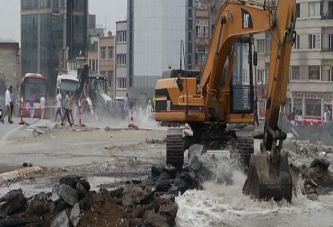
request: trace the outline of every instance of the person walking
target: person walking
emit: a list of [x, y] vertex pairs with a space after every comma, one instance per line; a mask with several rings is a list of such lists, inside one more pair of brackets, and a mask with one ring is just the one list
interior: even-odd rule
[[45, 95], [41, 95], [40, 101], [41, 109], [41, 119], [44, 119], [45, 108], [46, 104], [46, 100], [44, 96]]
[[61, 121], [63, 117], [62, 116], [62, 111], [61, 113], [62, 105], [62, 97], [60, 91], [59, 87], [58, 89], [57, 87], [57, 91], [56, 100], [52, 103], [55, 104], [56, 104], [56, 111], [55, 120], [54, 120], [56, 123], [57, 119], [58, 114], [60, 118], [60, 122]]
[[13, 96], [13, 91], [11, 91], [10, 94], [11, 100], [10, 104], [11, 110], [11, 120], [13, 115], [14, 104], [13, 99], [14, 101]]
[[73, 98], [73, 94], [72, 96], [71, 92], [69, 92], [70, 106], [69, 112], [70, 114], [72, 124], [74, 124], [73, 111], [73, 100], [74, 102]]
[[34, 108], [35, 96], [33, 95], [32, 94], [29, 100], [30, 112], [31, 119], [32, 118], [34, 117]]
[[65, 113], [63, 117], [61, 125], [64, 126], [64, 122], [67, 117], [67, 119], [69, 123], [71, 127], [72, 125], [70, 118], [70, 96], [69, 98], [70, 94], [70, 91], [68, 90], [66, 94], [65, 103]]
[[1, 120], [4, 125], [4, 120], [7, 115], [8, 117], [8, 122], [9, 124], [13, 124], [13, 122], [11, 118], [11, 103], [12, 101], [10, 93], [12, 92], [12, 86], [11, 86], [6, 90], [5, 95], [5, 111], [4, 115]]

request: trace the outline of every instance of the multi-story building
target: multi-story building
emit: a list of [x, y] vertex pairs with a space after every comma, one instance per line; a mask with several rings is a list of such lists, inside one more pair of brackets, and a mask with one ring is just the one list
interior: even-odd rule
[[115, 89], [116, 93], [115, 95], [116, 99], [120, 100], [124, 98], [127, 92], [127, 87], [129, 87], [128, 69], [128, 65], [126, 60], [128, 59], [127, 37], [127, 20], [123, 20], [121, 21], [117, 21], [116, 24], [116, 52], [115, 73], [116, 77], [115, 82]]
[[[333, 1], [324, 0], [320, 1], [313, 1], [297, 0], [297, 17], [296, 28], [297, 34], [291, 57], [290, 72], [287, 97], [286, 112], [290, 112], [294, 106], [298, 115], [310, 115], [319, 117], [323, 114], [325, 106], [332, 107], [333, 101], [333, 70], [332, 66], [333, 60]], [[259, 97], [263, 99], [259, 103], [259, 114], [264, 115], [266, 93], [265, 84], [267, 84], [270, 46], [270, 34], [268, 33], [257, 37], [258, 64], [257, 71], [257, 82], [262, 85], [259, 88]]]
[[96, 47], [93, 45], [97, 45], [99, 37], [103, 37], [104, 35], [104, 31], [103, 26], [99, 25], [96, 24], [96, 15], [89, 14], [88, 19], [88, 50], [93, 49]]
[[69, 0], [65, 1], [53, 0], [49, 0], [45, 1], [39, 0], [32, 1], [28, 0], [21, 0], [21, 63], [22, 67], [21, 71], [22, 75], [29, 72], [37, 72], [42, 74], [47, 77], [49, 95], [55, 94], [55, 86], [50, 85], [56, 83], [56, 77], [57, 75], [56, 68], [64, 68], [66, 60], [71, 60], [76, 58], [80, 53], [85, 55], [87, 44], [87, 28], [88, 6], [88, 0]]
[[115, 46], [115, 37], [113, 36], [111, 31], [109, 31], [107, 35], [103, 37], [99, 37], [98, 48], [98, 58], [99, 68], [98, 66], [99, 75], [107, 76], [108, 80], [108, 89], [109, 95], [114, 96], [115, 90], [115, 80], [114, 76], [115, 66], [114, 62]]
[[185, 32], [186, 24], [186, 0], [154, 0], [138, 1], [128, 0], [128, 52], [129, 50], [128, 61], [126, 58], [126, 64], [129, 64], [129, 83], [128, 91], [130, 96], [136, 97], [140, 94], [143, 94], [150, 98], [154, 97], [156, 81], [161, 77], [164, 70], [168, 69], [168, 65], [174, 68], [179, 68], [180, 50], [180, 44], [182, 39], [185, 43], [186, 36]]
[[17, 75], [19, 72], [19, 65], [18, 63], [20, 58], [19, 53], [19, 43], [13, 42], [0, 42], [0, 66], [1, 64], [0, 71], [0, 96], [4, 96], [6, 89], [9, 85], [12, 85], [15, 90], [17, 91], [19, 86], [20, 81], [17, 80]]

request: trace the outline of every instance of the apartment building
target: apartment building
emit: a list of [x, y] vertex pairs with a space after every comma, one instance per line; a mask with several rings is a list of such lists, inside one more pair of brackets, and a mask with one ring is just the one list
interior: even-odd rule
[[127, 63], [128, 56], [127, 39], [127, 20], [116, 21], [116, 54], [115, 73], [116, 77], [115, 82], [115, 95], [116, 99], [121, 100], [124, 98], [127, 92], [127, 88], [129, 87], [128, 70], [129, 65]]
[[[332, 66], [333, 60], [333, 1], [324, 0], [320, 1], [313, 1], [297, 0], [297, 17], [296, 28], [297, 34], [294, 46], [292, 51], [287, 98], [287, 102], [285, 112], [289, 113], [294, 106], [298, 115], [315, 116], [319, 117], [323, 114], [325, 106], [332, 108], [333, 100], [333, 70]], [[259, 99], [259, 112], [260, 118], [264, 116], [265, 110], [268, 72], [269, 62], [270, 44], [271, 38], [270, 33], [256, 36], [256, 48], [258, 52], [258, 61], [256, 82]]]
[[115, 38], [110, 30], [107, 35], [103, 37], [99, 37], [98, 48], [98, 65], [99, 63], [98, 69], [99, 75], [106, 76], [108, 81], [108, 89], [109, 95], [113, 96], [114, 98], [115, 92], [115, 78], [114, 74], [115, 68], [114, 60], [115, 52]]

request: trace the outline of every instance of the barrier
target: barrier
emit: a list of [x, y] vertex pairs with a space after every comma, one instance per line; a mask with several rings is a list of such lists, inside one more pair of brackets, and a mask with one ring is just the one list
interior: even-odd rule
[[134, 124], [133, 111], [134, 110], [131, 110], [130, 119], [130, 124], [128, 126], [129, 128], [134, 129], [135, 125]]
[[22, 109], [20, 112], [20, 120], [19, 125], [24, 125], [23, 118]]

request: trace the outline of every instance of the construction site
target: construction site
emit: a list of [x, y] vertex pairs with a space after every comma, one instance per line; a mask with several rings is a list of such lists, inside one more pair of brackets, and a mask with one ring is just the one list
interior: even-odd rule
[[[296, 0], [279, 0], [278, 3], [230, 0], [224, 2], [218, 14], [205, 64], [200, 71], [191, 71], [180, 68], [157, 80], [153, 102], [146, 100], [131, 102], [127, 95], [120, 105], [107, 94], [107, 77], [92, 73], [86, 63], [76, 65], [76, 71], [59, 74], [57, 78], [57, 100], [45, 106], [36, 105], [37, 96], [45, 94], [45, 78], [40, 74], [26, 74], [21, 83], [22, 98], [18, 103], [18, 117], [8, 118], [8, 123], [2, 118], [0, 137], [0, 226], [86, 226], [140, 226], [144, 227], [231, 226], [332, 226], [333, 197], [333, 132], [332, 110], [327, 108], [321, 120], [296, 116], [295, 110], [285, 114], [291, 51], [296, 39]], [[266, 32], [272, 35], [265, 110], [260, 120], [258, 116], [258, 98], [254, 83], [258, 58], [253, 35]], [[8, 90], [5, 105], [5, 113], [10, 112], [11, 98]], [[184, 42], [180, 41], [180, 55], [185, 56]], [[34, 80], [41, 86], [37, 88], [28, 84]], [[57, 121], [57, 112], [62, 119]]]

